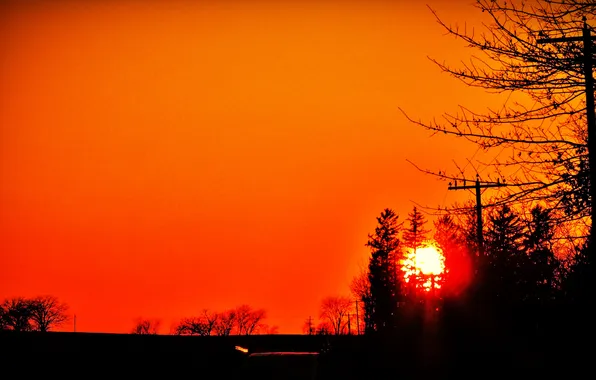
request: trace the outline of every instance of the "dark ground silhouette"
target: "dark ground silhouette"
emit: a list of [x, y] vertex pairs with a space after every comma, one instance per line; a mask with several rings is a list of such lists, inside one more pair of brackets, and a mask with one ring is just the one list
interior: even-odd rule
[[15, 368], [23, 370], [23, 363], [50, 362], [51, 366], [32, 366], [31, 371], [52, 369], [66, 377], [86, 377], [90, 374], [145, 376], [161, 373], [170, 378], [187, 377], [190, 370], [195, 378], [230, 378], [242, 375], [242, 367], [247, 355], [235, 349], [236, 345], [248, 348], [250, 352], [283, 351], [300, 351], [319, 352], [318, 379], [371, 379], [400, 378], [491, 377], [497, 373], [512, 376], [519, 375], [550, 378], [558, 374], [572, 375], [588, 368], [592, 349], [591, 333], [578, 326], [563, 325], [547, 334], [538, 334], [532, 331], [516, 331], [501, 323], [495, 323], [481, 311], [453, 313], [447, 318], [410, 323], [398, 333], [379, 336], [262, 335], [217, 337], [78, 333], [0, 332], [0, 343], [5, 371]]

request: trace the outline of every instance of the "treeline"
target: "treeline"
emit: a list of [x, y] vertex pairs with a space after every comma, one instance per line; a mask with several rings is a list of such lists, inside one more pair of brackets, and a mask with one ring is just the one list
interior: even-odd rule
[[[215, 312], [205, 309], [197, 316], [184, 318], [171, 329], [170, 333], [176, 335], [218, 336], [241, 335], [268, 334], [273, 334], [277, 333], [277, 326], [269, 326], [265, 321], [267, 312], [263, 309], [254, 309], [248, 305], [243, 305], [221, 312]], [[157, 334], [160, 326], [160, 321], [140, 318], [137, 322], [131, 332], [134, 334]]]
[[29, 298], [18, 297], [5, 299], [0, 305], [0, 330], [25, 331], [36, 331], [45, 332], [56, 328], [67, 322], [69, 319], [67, 312], [68, 308], [67, 304], [60, 302], [55, 296], [37, 296], [39, 297]]
[[[557, 226], [550, 210], [537, 206], [525, 213], [518, 212], [507, 205], [490, 208], [484, 219], [480, 246], [475, 210], [443, 215], [434, 222], [434, 231], [427, 230], [425, 218], [415, 206], [403, 223], [392, 209], [385, 209], [377, 219], [375, 231], [369, 235], [366, 245], [370, 250], [368, 267], [353, 279], [350, 287], [353, 297], [328, 297], [322, 302], [318, 326], [308, 319], [303, 332], [310, 334], [324, 333], [341, 334], [389, 332], [403, 328], [431, 310], [440, 318], [447, 308], [452, 312], [480, 310], [491, 314], [498, 322], [507, 321], [509, 329], [544, 330], [564, 312], [570, 312], [583, 303], [586, 290], [579, 286], [587, 244], [569, 247], [563, 252], [556, 233]], [[432, 275], [432, 289], [421, 286], [430, 284], [429, 277], [419, 273], [409, 278], [405, 264], [410, 254], [430, 241], [440, 248], [444, 257], [445, 272], [440, 275]], [[454, 310], [453, 305], [458, 305], [460, 310]]]

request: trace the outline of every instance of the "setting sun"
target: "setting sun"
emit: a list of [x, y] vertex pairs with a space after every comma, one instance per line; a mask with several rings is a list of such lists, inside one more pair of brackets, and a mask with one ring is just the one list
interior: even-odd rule
[[445, 271], [445, 258], [440, 248], [435, 244], [431, 242], [427, 242], [423, 246], [408, 251], [402, 261], [402, 270], [404, 273], [405, 282], [413, 284], [416, 288], [420, 288], [426, 291], [433, 289], [440, 289], [443, 279], [443, 275]]

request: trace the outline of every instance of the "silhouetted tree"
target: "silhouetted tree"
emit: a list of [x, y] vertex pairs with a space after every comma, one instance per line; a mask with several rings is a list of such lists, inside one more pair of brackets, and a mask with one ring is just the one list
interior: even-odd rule
[[[577, 237], [583, 237], [588, 232], [579, 228], [578, 219], [589, 217], [591, 208], [589, 193], [589, 171], [587, 143], [582, 41], [550, 44], [539, 44], [537, 40], [545, 37], [582, 36], [582, 16], [595, 14], [596, 6], [593, 1], [571, 1], [537, 0], [533, 2], [518, 0], [477, 0], [474, 5], [487, 20], [483, 25], [484, 33], [448, 24], [434, 14], [447, 33], [459, 39], [467, 46], [477, 50], [468, 63], [455, 67], [433, 59], [440, 69], [469, 85], [486, 89], [491, 92], [504, 94], [498, 107], [478, 112], [461, 106], [459, 112], [443, 114], [441, 119], [426, 122], [409, 120], [433, 132], [455, 136], [477, 144], [484, 151], [494, 151], [496, 156], [485, 163], [479, 160], [469, 169], [485, 172], [488, 178], [507, 177], [507, 184], [514, 185], [499, 189], [501, 195], [492, 204], [544, 202], [557, 222], [569, 222], [576, 226]], [[434, 174], [449, 180], [456, 180], [459, 175], [448, 174], [443, 170]]]
[[[402, 224], [398, 222], [398, 216], [392, 209], [385, 209], [377, 219], [378, 225], [375, 229], [375, 234], [369, 234], [367, 245], [371, 251], [371, 256], [369, 262], [369, 276], [372, 311], [372, 325], [375, 331], [382, 331], [395, 327], [396, 323], [399, 288], [400, 284], [397, 279], [397, 263], [401, 259], [399, 234], [401, 230]], [[368, 333], [373, 332], [369, 329], [364, 332]]]
[[350, 284], [350, 289], [353, 296], [359, 301], [358, 306], [359, 319], [358, 323], [360, 323], [359, 331], [374, 331], [374, 325], [372, 319], [372, 314], [375, 306], [373, 305], [368, 270], [363, 270], [353, 278]]
[[551, 218], [550, 211], [536, 205], [531, 211], [530, 218], [526, 223], [525, 234], [523, 241], [523, 245], [526, 252], [528, 261], [528, 273], [525, 273], [525, 278], [528, 298], [534, 303], [544, 304], [553, 300], [555, 288], [557, 287], [557, 274], [560, 264], [554, 254], [553, 249], [554, 226]]
[[[468, 63], [455, 67], [433, 59], [440, 69], [469, 85], [501, 94], [499, 106], [482, 111], [474, 110], [461, 106], [458, 112], [443, 114], [439, 120], [418, 121], [406, 116], [412, 122], [435, 133], [455, 136], [476, 144], [480, 150], [492, 155], [488, 160], [478, 160], [468, 167], [476, 171], [483, 171], [486, 178], [506, 178], [509, 186], [501, 188], [492, 204], [522, 204], [526, 207], [542, 204], [551, 211], [551, 217], [556, 224], [555, 232], [558, 244], [565, 244], [569, 252], [591, 234], [590, 242], [596, 242], [596, 224], [590, 191], [590, 167], [596, 166], [590, 159], [587, 128], [585, 74], [586, 59], [582, 41], [540, 44], [537, 39], [576, 36], [582, 36], [584, 25], [594, 37], [594, 27], [583, 21], [585, 16], [590, 22], [596, 12], [596, 3], [592, 0], [476, 0], [476, 7], [488, 21], [483, 23], [484, 32], [450, 25], [434, 14], [447, 33], [459, 39], [467, 46], [477, 50]], [[584, 261], [583, 274], [574, 277], [586, 283], [574, 289], [594, 289], [596, 249], [589, 247], [582, 251]], [[455, 180], [462, 171], [457, 167], [457, 174], [448, 174], [444, 171], [423, 170], [447, 180]], [[596, 296], [583, 297], [585, 302], [594, 303]]]
[[2, 305], [2, 324], [4, 329], [21, 332], [26, 331], [31, 331], [33, 327], [31, 318], [33, 313], [31, 301], [20, 296], [14, 298], [6, 299]]
[[422, 245], [423, 241], [427, 240], [427, 234], [431, 231], [424, 228], [427, 222], [425, 216], [416, 208], [418, 207], [413, 207], [413, 211], [408, 214], [408, 218], [406, 219], [408, 227], [404, 229], [402, 237], [402, 243], [404, 247], [414, 250]]
[[[590, 244], [587, 242], [577, 248], [577, 253], [568, 259], [568, 267], [566, 272], [562, 279], [561, 290], [562, 288], [562, 303], [569, 312], [563, 316], [566, 320], [560, 322], [569, 324], [582, 326], [586, 323], [593, 326], [592, 307], [586, 300], [593, 296], [593, 289], [585, 286], [589, 283], [591, 274], [586, 253]], [[579, 326], [579, 330], [583, 329]]]
[[206, 336], [213, 335], [226, 336], [234, 334], [243, 335], [251, 335], [260, 333], [275, 334], [277, 326], [268, 326], [264, 321], [266, 314], [265, 310], [261, 309], [253, 309], [247, 305], [241, 305], [239, 307], [222, 312], [212, 312], [206, 309], [203, 310], [201, 315], [197, 317], [183, 318], [177, 325], [173, 327], [173, 333], [177, 335], [193, 335]]
[[445, 250], [449, 248], [449, 247], [461, 245], [464, 243], [464, 239], [462, 231], [459, 225], [455, 221], [453, 217], [449, 214], [444, 214], [436, 219], [434, 222], [435, 231], [433, 235], [433, 239]]
[[445, 290], [443, 294], [448, 296], [453, 295], [461, 295], [471, 281], [472, 273], [472, 266], [471, 259], [466, 241], [466, 233], [461, 226], [457, 224], [451, 215], [446, 214], [441, 216], [434, 222], [435, 232], [433, 236], [434, 239], [442, 250], [445, 258], [445, 264], [446, 272], [444, 275], [444, 280]]
[[332, 331], [335, 335], [346, 334], [348, 333], [348, 319], [352, 306], [352, 302], [350, 298], [341, 296], [335, 297], [327, 297], [321, 302], [320, 318], [322, 321], [327, 322], [332, 329]]
[[522, 246], [524, 234], [523, 225], [518, 215], [506, 204], [494, 210], [489, 216], [485, 240], [486, 244], [486, 255], [483, 259], [486, 263], [480, 280], [485, 287], [483, 297], [502, 309], [514, 303], [518, 303], [525, 298], [524, 290], [520, 286], [525, 280], [523, 276], [527, 273], [527, 258]]
[[175, 328], [175, 334], [180, 335], [191, 335], [208, 336], [213, 334], [219, 318], [219, 313], [212, 312], [204, 308], [201, 315], [197, 317], [183, 318]]
[[139, 318], [135, 323], [135, 325], [131, 331], [131, 334], [146, 335], [157, 335], [161, 324], [161, 320], [155, 320]]
[[227, 336], [231, 335], [234, 329], [236, 322], [237, 315], [235, 310], [228, 310], [223, 312], [219, 313], [218, 317], [217, 322], [214, 327], [214, 330], [217, 336]]
[[60, 326], [69, 320], [69, 317], [67, 313], [68, 309], [68, 305], [60, 302], [56, 297], [47, 295], [45, 296], [40, 296], [33, 299], [29, 300], [31, 311], [31, 320], [33, 324], [33, 329], [39, 331], [44, 332], [49, 331], [53, 328]]
[[471, 254], [475, 268], [479, 268], [478, 258], [479, 252], [477, 230], [477, 222], [476, 205], [472, 202], [468, 201], [460, 205], [459, 204], [455, 204], [456, 211], [450, 213], [458, 227], [461, 233], [461, 237], [468, 251]]
[[237, 335], [251, 335], [258, 332], [259, 328], [263, 327], [263, 321], [266, 317], [266, 313], [264, 309], [253, 310], [249, 305], [243, 305], [235, 309], [235, 322], [237, 329]]
[[323, 321], [318, 324], [316, 328], [316, 334], [319, 335], [331, 335], [333, 331], [333, 328], [328, 321]]
[[211, 335], [211, 331], [207, 328], [202, 319], [198, 317], [191, 317], [187, 318], [183, 318], [179, 323], [174, 329], [174, 335], [193, 335], [206, 336]]

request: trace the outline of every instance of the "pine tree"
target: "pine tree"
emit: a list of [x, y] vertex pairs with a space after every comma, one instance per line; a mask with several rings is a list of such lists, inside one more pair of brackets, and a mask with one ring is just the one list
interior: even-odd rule
[[427, 235], [430, 231], [424, 228], [427, 221], [421, 213], [420, 213], [415, 206], [412, 211], [408, 215], [407, 221], [409, 225], [409, 229], [405, 230], [402, 237], [403, 239], [404, 246], [410, 249], [414, 250], [421, 246], [424, 241], [427, 240]]
[[443, 279], [447, 293], [452, 294], [459, 294], [470, 284], [472, 273], [470, 256], [467, 248], [466, 235], [465, 231], [456, 223], [451, 215], [446, 214], [440, 217], [434, 222], [435, 231], [433, 238], [442, 250], [445, 260], [445, 264], [446, 272]]
[[518, 215], [507, 205], [503, 205], [494, 211], [489, 217], [485, 239], [486, 249], [483, 268], [483, 276], [480, 280], [485, 287], [484, 297], [498, 305], [517, 303], [525, 297], [519, 286], [523, 280], [526, 255], [522, 246], [524, 231], [522, 223]]
[[[398, 237], [401, 230], [402, 224], [398, 222], [398, 216], [393, 210], [386, 208], [377, 219], [378, 224], [374, 234], [369, 234], [366, 246], [370, 248], [371, 252], [369, 263], [369, 272], [371, 311], [371, 321], [375, 331], [386, 331], [396, 326], [399, 288], [399, 283], [397, 279], [397, 263], [400, 258], [399, 248], [400, 242]], [[365, 333], [371, 333], [370, 329]]]
[[556, 272], [559, 264], [554, 254], [552, 247], [552, 242], [554, 234], [553, 223], [551, 216], [550, 211], [536, 205], [531, 211], [531, 218], [527, 222], [527, 227], [524, 238], [524, 246], [528, 259], [528, 272], [526, 276], [527, 281], [526, 285], [527, 289], [526, 292], [533, 303], [540, 303], [542, 304], [551, 300], [554, 295]]
[[437, 219], [434, 223], [435, 231], [433, 238], [439, 245], [444, 251], [448, 251], [450, 247], [464, 244], [464, 239], [463, 234], [460, 227], [456, 224], [451, 215], [445, 214]]

